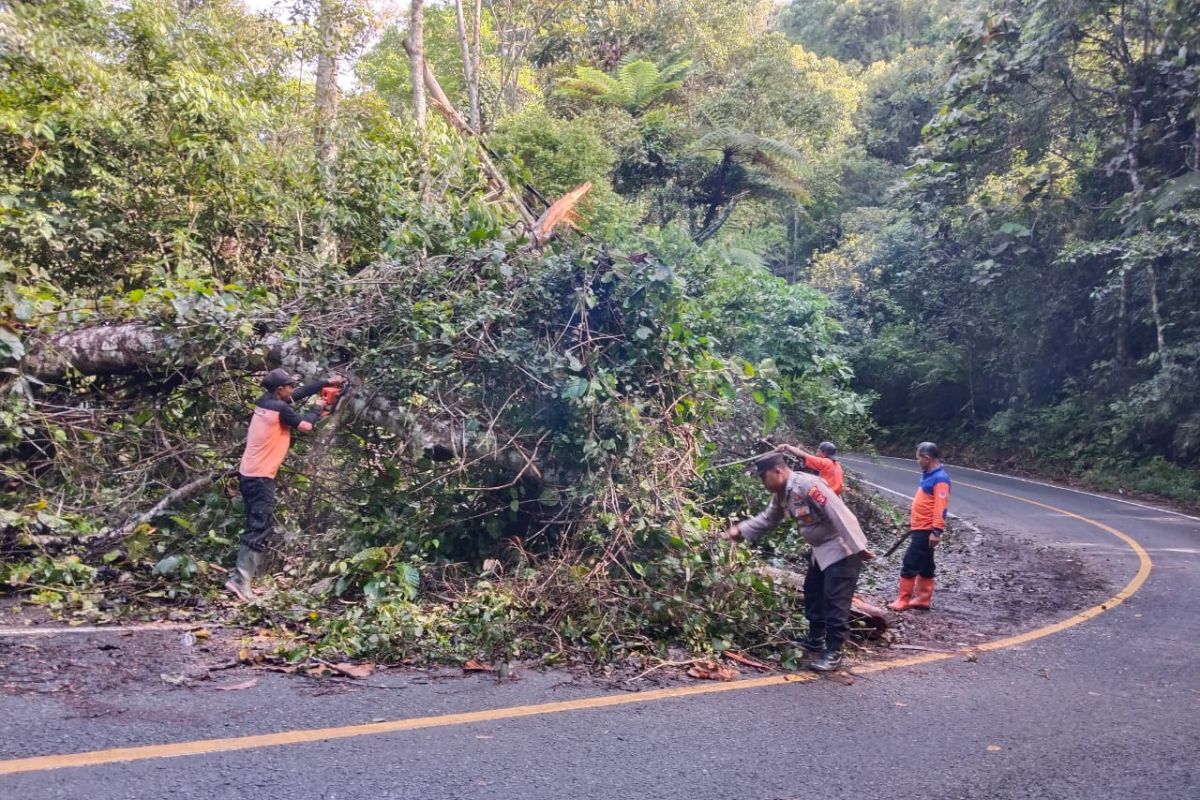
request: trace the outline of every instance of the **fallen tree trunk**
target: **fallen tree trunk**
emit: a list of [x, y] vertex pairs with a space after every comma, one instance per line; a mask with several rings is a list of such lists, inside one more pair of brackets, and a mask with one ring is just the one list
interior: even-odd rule
[[[192, 370], [208, 354], [190, 349], [171, 332], [139, 322], [92, 326], [59, 333], [32, 347], [20, 366], [22, 374], [47, 384], [59, 383], [72, 373], [93, 376], [133, 375], [138, 374], [164, 375]], [[530, 471], [530, 459], [516, 447], [506, 446], [493, 430], [470, 433], [464, 421], [417, 416], [392, 397], [360, 390], [338, 412], [401, 436], [413, 452], [422, 452], [434, 459], [471, 458], [490, 462], [508, 469]], [[270, 335], [237, 362], [226, 359], [225, 365], [236, 369], [259, 370], [281, 366], [309, 380], [325, 373], [323, 366], [305, 353], [299, 340]], [[540, 472], [534, 465], [532, 473], [539, 476]]]
[[125, 323], [88, 327], [55, 335], [48, 341], [33, 347], [22, 363], [21, 370], [24, 374], [45, 383], [59, 382], [72, 372], [89, 375], [131, 374], [139, 372], [154, 372], [161, 368], [168, 345], [162, 333], [141, 323]]

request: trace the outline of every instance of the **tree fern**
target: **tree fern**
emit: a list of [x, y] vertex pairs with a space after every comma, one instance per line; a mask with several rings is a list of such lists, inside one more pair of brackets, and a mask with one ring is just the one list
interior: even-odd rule
[[691, 64], [690, 60], [673, 58], [660, 67], [643, 58], [621, 63], [614, 77], [592, 67], [578, 66], [574, 77], [559, 80], [557, 94], [589, 100], [605, 105], [620, 107], [636, 116], [648, 110], [670, 93], [681, 87]]

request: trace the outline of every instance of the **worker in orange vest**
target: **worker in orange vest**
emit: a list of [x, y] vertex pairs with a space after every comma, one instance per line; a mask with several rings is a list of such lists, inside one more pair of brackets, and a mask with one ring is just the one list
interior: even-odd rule
[[951, 481], [941, 462], [939, 448], [934, 442], [923, 442], [917, 446], [916, 459], [922, 471], [921, 481], [912, 501], [910, 512], [910, 541], [903, 560], [897, 599], [887, 606], [896, 611], [931, 608], [932, 598], [936, 586], [934, 552], [946, 528]]
[[225, 587], [243, 601], [253, 600], [252, 581], [261, 567], [267, 542], [274, 532], [275, 491], [275, 477], [290, 447], [292, 430], [307, 434], [328, 411], [320, 398], [314, 408], [301, 414], [296, 408], [302, 401], [329, 386], [342, 386], [345, 378], [335, 375], [297, 387], [300, 379], [283, 369], [273, 369], [263, 377], [264, 394], [258, 399], [248, 430], [246, 446], [239, 467], [239, 488], [245, 504], [246, 524], [234, 569]]
[[844, 485], [844, 470], [836, 458], [837, 448], [832, 442], [824, 441], [818, 447], [819, 455], [811, 454], [799, 447], [788, 444], [782, 444], [777, 447], [777, 451], [788, 454], [799, 460], [804, 468], [814, 471], [830, 488], [833, 492], [839, 496], [843, 495]]

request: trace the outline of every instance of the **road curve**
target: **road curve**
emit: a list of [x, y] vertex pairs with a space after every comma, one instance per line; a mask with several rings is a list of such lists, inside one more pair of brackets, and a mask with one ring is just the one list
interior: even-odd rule
[[[362, 798], [627, 798], [920, 798], [1200, 798], [1200, 620], [1200, 519], [1022, 480], [949, 467], [955, 483], [951, 509], [967, 521], [1073, 549], [1100, 565], [1115, 587], [1132, 587], [1121, 604], [1045, 636], [980, 654], [976, 661], [953, 658], [859, 674], [852, 686], [830, 680], [760, 681], [747, 688], [671, 696], [615, 695], [611, 701], [589, 701], [596, 690], [561, 684], [562, 675], [528, 675], [518, 683], [498, 686], [484, 679], [319, 696], [301, 695], [298, 682], [271, 675], [246, 692], [205, 693], [150, 686], [136, 697], [99, 698], [120, 705], [124, 713], [89, 719], [44, 697], [0, 697], [0, 717], [6, 721], [0, 752], [0, 797], [135, 798], [165, 797]], [[41, 768], [5, 774], [20, 759], [136, 746], [172, 744], [229, 739], [264, 733], [261, 747], [198, 749], [196, 754], [167, 758], [143, 750], [136, 761], [64, 768], [51, 759]], [[849, 458], [846, 465], [873, 484], [908, 496], [916, 483], [912, 461]], [[345, 737], [281, 745], [273, 734], [447, 715], [442, 724], [397, 726], [377, 733], [353, 727]], [[1154, 565], [1147, 575], [1146, 562], [1118, 533], [1140, 544]], [[563, 706], [547, 714], [546, 702]]]

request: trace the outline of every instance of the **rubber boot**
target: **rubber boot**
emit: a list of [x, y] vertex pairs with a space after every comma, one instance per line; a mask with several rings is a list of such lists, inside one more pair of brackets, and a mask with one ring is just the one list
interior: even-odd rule
[[898, 612], [903, 611], [911, 607], [911, 599], [914, 593], [916, 582], [916, 578], [910, 577], [901, 577], [899, 583], [899, 587], [896, 600], [888, 604], [888, 608]]
[[232, 592], [243, 602], [251, 602], [254, 598], [252, 582], [262, 561], [262, 553], [257, 552], [244, 545], [239, 550], [235, 567], [230, 578], [224, 586]]
[[924, 610], [930, 610], [936, 582], [935, 578], [916, 577], [916, 588], [912, 600], [909, 605], [910, 608]]

